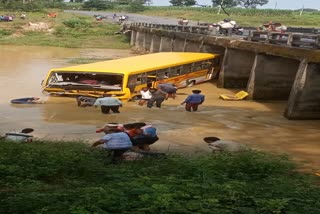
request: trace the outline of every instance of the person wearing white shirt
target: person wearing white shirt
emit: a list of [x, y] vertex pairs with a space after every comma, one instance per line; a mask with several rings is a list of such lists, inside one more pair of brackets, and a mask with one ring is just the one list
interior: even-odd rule
[[145, 87], [140, 91], [141, 97], [141, 98], [138, 103], [139, 105], [143, 106], [147, 101], [151, 99], [152, 95], [150, 91], [147, 87]]

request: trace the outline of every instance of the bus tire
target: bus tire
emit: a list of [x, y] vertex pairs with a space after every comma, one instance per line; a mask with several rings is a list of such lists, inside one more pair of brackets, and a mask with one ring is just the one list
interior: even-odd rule
[[188, 81], [187, 86], [187, 87], [191, 87], [195, 85], [195, 80], [191, 80], [193, 81]]

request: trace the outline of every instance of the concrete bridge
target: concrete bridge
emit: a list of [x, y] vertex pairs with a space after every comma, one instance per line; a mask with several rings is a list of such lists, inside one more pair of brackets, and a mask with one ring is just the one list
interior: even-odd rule
[[258, 100], [288, 100], [288, 104], [284, 113], [284, 116], [289, 119], [320, 119], [320, 50], [299, 48], [290, 46], [286, 43], [275, 44], [265, 43], [259, 43], [239, 38], [225, 37], [221, 37], [207, 33], [205, 28], [201, 27], [192, 27], [186, 31], [179, 26], [171, 26], [137, 23], [132, 23], [129, 27], [131, 31], [131, 46], [151, 52], [173, 51], [178, 52], [196, 52], [217, 53], [222, 55], [221, 68], [218, 81], [218, 87], [231, 88], [245, 88], [249, 95], [249, 99]]

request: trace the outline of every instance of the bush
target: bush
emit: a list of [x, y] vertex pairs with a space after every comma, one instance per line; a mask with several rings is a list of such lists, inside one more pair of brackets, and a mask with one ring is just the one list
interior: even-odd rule
[[83, 8], [85, 9], [92, 10], [106, 10], [113, 9], [113, 4], [111, 2], [102, 0], [91, 0], [84, 2]]
[[87, 145], [79, 143], [63, 142], [58, 143], [38, 142], [28, 144], [0, 141], [0, 213], [7, 213], [141, 213], [259, 213], [263, 214], [274, 213], [301, 213], [316, 214], [320, 213], [320, 188], [313, 184], [310, 176], [297, 173], [294, 165], [285, 156], [274, 156], [258, 152], [249, 152], [238, 155], [226, 154], [215, 155], [191, 156], [170, 155], [164, 159], [146, 159], [112, 165], [106, 155], [105, 151], [97, 149], [91, 152]]
[[141, 4], [137, 2], [132, 2], [131, 4], [130, 2], [128, 9], [127, 7], [128, 12], [136, 13], [137, 12], [141, 12], [145, 10], [145, 7]]
[[70, 28], [86, 28], [90, 27], [91, 23], [83, 19], [67, 19], [69, 20], [64, 20], [62, 23], [66, 26]]
[[7, 36], [12, 35], [13, 32], [9, 30], [4, 29], [0, 29], [0, 35], [3, 36]]

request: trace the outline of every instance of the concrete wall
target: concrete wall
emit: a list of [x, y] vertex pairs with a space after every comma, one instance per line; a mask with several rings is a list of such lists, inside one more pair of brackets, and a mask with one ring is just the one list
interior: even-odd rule
[[161, 36], [161, 38], [159, 52], [168, 52], [172, 51], [173, 47], [172, 42], [173, 44], [172, 39], [172, 38], [164, 36]]
[[136, 34], [135, 45], [136, 48], [142, 48], [144, 46], [145, 34], [146, 33], [142, 32], [138, 31]]
[[229, 48], [227, 48], [225, 52], [221, 69], [218, 82], [218, 87], [231, 88], [246, 88], [247, 86], [250, 75], [252, 68], [253, 63], [255, 58], [255, 54], [252, 52], [240, 50]]
[[199, 43], [187, 40], [186, 42], [185, 51], [186, 52], [200, 52], [200, 50], [201, 48]]
[[136, 37], [137, 31], [131, 31], [130, 45], [133, 47], [134, 45], [135, 47]]
[[308, 63], [304, 60], [300, 65], [293, 88], [290, 95], [287, 108], [284, 115], [289, 119], [320, 119], [320, 64], [312, 63]]
[[262, 54], [257, 54], [255, 59], [250, 78], [247, 90], [249, 94], [249, 98], [256, 100], [287, 100], [288, 98], [298, 70], [300, 62], [296, 60], [277, 56], [266, 55]]
[[180, 38], [175, 38], [173, 44], [173, 51], [176, 52], [183, 52], [185, 51], [186, 39]]
[[143, 47], [145, 50], [150, 50], [151, 48], [151, 44], [153, 35], [149, 33], [145, 33], [145, 35]]
[[159, 52], [160, 50], [161, 36], [157, 35], [158, 34], [153, 34], [151, 43], [150, 52], [152, 53]]

